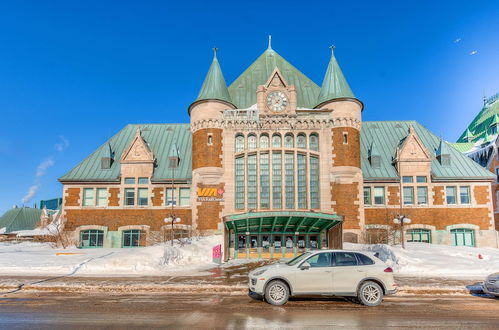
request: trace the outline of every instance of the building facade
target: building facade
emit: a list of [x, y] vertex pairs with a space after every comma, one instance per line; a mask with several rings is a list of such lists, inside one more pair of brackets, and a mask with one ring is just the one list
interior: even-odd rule
[[270, 47], [227, 88], [216, 54], [197, 98], [188, 108], [191, 124], [148, 124], [128, 125], [60, 179], [64, 186], [64, 206], [65, 227], [81, 247], [114, 246], [140, 246], [153, 244], [173, 235], [224, 234], [224, 258], [272, 258], [289, 257], [308, 249], [329, 247], [340, 248], [344, 242], [365, 242], [372, 239], [373, 233], [394, 232], [393, 218], [402, 213], [413, 220], [405, 239], [435, 243], [480, 246], [497, 246], [497, 233], [494, 229], [491, 192], [492, 175], [415, 122], [362, 122], [363, 103], [354, 96], [333, 54], [330, 59], [321, 88], [289, 63]]

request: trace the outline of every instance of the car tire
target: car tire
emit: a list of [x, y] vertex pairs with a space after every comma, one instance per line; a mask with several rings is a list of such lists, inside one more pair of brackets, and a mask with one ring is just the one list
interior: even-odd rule
[[371, 307], [379, 305], [383, 300], [383, 291], [380, 285], [372, 281], [367, 281], [362, 283], [358, 291], [358, 298], [360, 302], [364, 305]]
[[249, 290], [248, 296], [253, 299], [256, 300], [261, 300], [259, 301], [263, 300], [263, 296], [260, 294], [250, 291]]
[[274, 280], [269, 283], [266, 287], [265, 292], [265, 299], [269, 304], [276, 305], [284, 305], [288, 301], [290, 293], [287, 284], [280, 280]]

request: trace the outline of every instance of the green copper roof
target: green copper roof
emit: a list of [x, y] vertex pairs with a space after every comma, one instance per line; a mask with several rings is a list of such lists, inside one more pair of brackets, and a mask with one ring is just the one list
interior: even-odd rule
[[0, 231], [2, 228], [6, 228], [4, 233], [10, 233], [15, 231], [24, 230], [31, 230], [35, 229], [36, 225], [40, 220], [42, 210], [34, 208], [20, 207], [22, 208], [15, 208], [11, 209], [4, 214], [0, 219]]
[[237, 78], [229, 87], [229, 92], [234, 105], [242, 109], [250, 107], [256, 103], [256, 91], [258, 86], [265, 84], [276, 67], [279, 69], [287, 84], [294, 85], [297, 91], [297, 97], [298, 107], [307, 108], [312, 108], [317, 104], [317, 100], [320, 92], [320, 87], [289, 63], [275, 51], [269, 47], [266, 51]]
[[446, 155], [450, 155], [451, 154], [450, 150], [450, 146], [442, 139], [441, 138], [437, 149], [435, 153], [436, 156]]
[[[435, 135], [426, 128], [415, 121], [367, 121], [363, 123], [361, 131], [361, 164], [364, 180], [373, 181], [386, 179], [391, 180], [398, 180], [399, 176], [393, 164], [397, 148], [402, 140], [408, 135], [408, 129], [411, 124], [416, 133], [432, 156], [431, 168], [432, 176], [435, 180], [450, 180], [471, 179], [476, 180], [493, 179], [495, 176], [490, 172], [454, 148], [448, 148], [447, 150], [451, 156], [451, 164], [448, 166], [442, 166], [436, 158], [436, 151], [438, 150], [441, 139]], [[378, 146], [381, 156], [379, 169], [372, 167], [368, 159], [369, 149], [373, 142]], [[448, 147], [447, 143], [443, 142], [446, 148]]]
[[376, 156], [381, 156], [380, 151], [379, 151], [376, 143], [374, 142], [376, 141], [372, 141], [371, 145], [369, 149], [368, 154], [369, 157]]
[[220, 100], [232, 103], [230, 95], [217, 58], [215, 53], [212, 62], [201, 89], [196, 101], [213, 99]]
[[[70, 181], [119, 181], [120, 177], [120, 161], [122, 154], [127, 148], [135, 136], [136, 128], [141, 128], [141, 133], [143, 138], [150, 148], [156, 159], [156, 164], [152, 181], [158, 181], [171, 179], [172, 175], [169, 165], [168, 156], [172, 149], [174, 143], [176, 143], [180, 158], [179, 166], [175, 171], [175, 179], [182, 180], [189, 180], [192, 176], [192, 161], [191, 157], [192, 137], [189, 124], [130, 124], [125, 127], [109, 140], [102, 145], [94, 152], [66, 174], [59, 179], [61, 182]], [[107, 156], [109, 145], [114, 153], [114, 161], [109, 169], [102, 169], [101, 162], [101, 158]]]
[[475, 142], [464, 142], [460, 143], [449, 143], [450, 145], [460, 152], [464, 153], [469, 151], [475, 146]]
[[338, 98], [342, 98], [349, 97], [353, 99], [354, 95], [348, 84], [336, 59], [334, 55], [334, 47], [332, 47], [332, 52], [328, 67], [324, 78], [317, 104], [318, 105], [326, 101]]
[[[484, 100], [484, 105], [481, 110], [462, 134], [456, 142], [475, 142], [481, 139], [484, 139], [486, 134], [491, 126], [494, 122], [499, 120], [497, 116], [499, 113], [499, 92], [493, 96], [489, 98]], [[466, 138], [470, 134], [472, 134], [472, 140], [467, 141]], [[499, 124], [499, 122], [495, 123]]]

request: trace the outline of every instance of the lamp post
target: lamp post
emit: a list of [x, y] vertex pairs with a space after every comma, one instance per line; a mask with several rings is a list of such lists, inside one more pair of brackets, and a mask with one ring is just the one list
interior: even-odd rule
[[405, 249], [405, 245], [404, 232], [403, 228], [404, 224], [409, 224], [411, 223], [411, 219], [408, 218], [404, 215], [400, 214], [395, 217], [393, 221], [395, 224], [399, 224], [400, 226], [400, 230], [401, 244], [403, 249]]
[[171, 223], [171, 244], [173, 247], [174, 237], [174, 224], [176, 223], [180, 223], [181, 221], [181, 219], [180, 218], [176, 218], [174, 214], [173, 213], [170, 215], [171, 216], [164, 219], [165, 224]]

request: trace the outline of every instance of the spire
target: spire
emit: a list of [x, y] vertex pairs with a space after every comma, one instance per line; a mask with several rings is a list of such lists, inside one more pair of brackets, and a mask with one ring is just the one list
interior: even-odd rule
[[468, 127], [465, 132], [464, 138], [467, 142], [471, 142], [474, 137], [474, 136], [469, 129]]
[[489, 126], [491, 126], [498, 125], [499, 123], [499, 117], [497, 113], [495, 113]]
[[336, 59], [334, 54], [334, 50], [335, 46], [330, 46], [331, 52], [331, 56], [325, 76], [323, 82], [318, 100], [318, 104], [334, 99], [339, 98], [344, 98], [346, 97], [353, 98], [355, 97], [348, 84], [342, 72]]
[[217, 48], [213, 48], [214, 54], [213, 60], [196, 101], [213, 99], [216, 100], [226, 101], [227, 102], [232, 103], [225, 80], [222, 73], [217, 57]]
[[270, 34], [268, 37], [268, 50], [272, 50], [272, 37]]
[[441, 165], [445, 166], [449, 166], [450, 164], [450, 158], [451, 156], [450, 149], [447, 143], [441, 138], [440, 137], [439, 145], [436, 151], [436, 158], [440, 161]]

